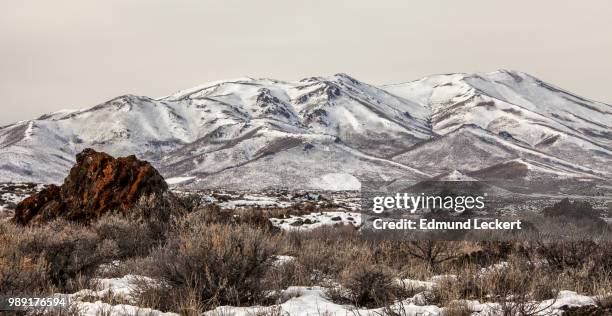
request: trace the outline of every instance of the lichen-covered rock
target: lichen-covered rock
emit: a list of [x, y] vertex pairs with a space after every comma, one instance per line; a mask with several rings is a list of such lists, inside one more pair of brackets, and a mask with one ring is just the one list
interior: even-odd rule
[[169, 189], [163, 178], [155, 168], [147, 162], [139, 160], [134, 156], [122, 157], [116, 159], [105, 153], [97, 152], [91, 149], [86, 149], [76, 156], [77, 163], [71, 170], [63, 185], [59, 187], [53, 185], [21, 202], [17, 207], [15, 212], [14, 221], [21, 224], [38, 223], [61, 217], [69, 220], [85, 222], [98, 217], [109, 211], [127, 212], [144, 196], [161, 195]]

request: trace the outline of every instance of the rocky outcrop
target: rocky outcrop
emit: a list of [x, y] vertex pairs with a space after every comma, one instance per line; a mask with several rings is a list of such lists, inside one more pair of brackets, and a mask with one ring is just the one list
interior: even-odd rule
[[91, 149], [86, 149], [76, 156], [77, 163], [72, 169], [61, 187], [52, 185], [26, 199], [16, 206], [14, 221], [21, 224], [38, 223], [47, 221], [59, 217], [75, 221], [85, 222], [98, 217], [110, 211], [127, 212], [144, 196], [160, 195], [167, 191], [168, 187], [163, 178], [155, 168], [147, 162], [139, 160], [134, 156], [122, 157], [116, 159], [105, 153], [97, 152]]

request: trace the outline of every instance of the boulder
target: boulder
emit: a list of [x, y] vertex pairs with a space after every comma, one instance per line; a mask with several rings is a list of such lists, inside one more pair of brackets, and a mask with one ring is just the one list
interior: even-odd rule
[[14, 221], [21, 224], [40, 223], [60, 217], [70, 220], [84, 222], [97, 218], [110, 211], [127, 212], [143, 197], [155, 195], [160, 196], [168, 190], [168, 186], [157, 170], [148, 162], [139, 160], [134, 156], [122, 157], [116, 159], [106, 153], [98, 152], [92, 149], [86, 149], [76, 156], [76, 165], [71, 169], [62, 186], [50, 185], [40, 192], [29, 197], [17, 205], [15, 212]]

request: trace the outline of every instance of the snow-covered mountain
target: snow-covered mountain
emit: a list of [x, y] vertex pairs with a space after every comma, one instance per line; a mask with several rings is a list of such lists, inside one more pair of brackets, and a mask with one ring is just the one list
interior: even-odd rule
[[151, 161], [165, 176], [193, 186], [242, 189], [285, 188], [324, 189], [357, 188], [359, 181], [423, 180], [451, 171], [472, 172], [513, 161], [539, 168], [537, 175], [553, 174], [557, 177], [597, 178], [608, 179], [612, 177], [612, 106], [578, 97], [523, 73], [505, 71], [483, 74], [459, 74], [432, 76], [408, 83], [376, 87], [359, 81], [345, 74], [304, 79], [297, 82], [244, 78], [210, 83], [157, 99], [130, 95], [122, 96], [86, 110], [58, 112], [0, 128], [0, 182], [60, 182], [72, 165], [76, 153], [88, 147], [118, 156], [133, 154]]
[[431, 109], [430, 123], [434, 132], [441, 135], [447, 135], [462, 128], [466, 125], [472, 125], [498, 135], [507, 140], [511, 140], [520, 146], [530, 148], [583, 166], [594, 170], [609, 171], [612, 152], [612, 106], [579, 97], [524, 73], [513, 71], [502, 70], [484, 74], [456, 74], [432, 76], [408, 83], [385, 86], [386, 90], [405, 99]]

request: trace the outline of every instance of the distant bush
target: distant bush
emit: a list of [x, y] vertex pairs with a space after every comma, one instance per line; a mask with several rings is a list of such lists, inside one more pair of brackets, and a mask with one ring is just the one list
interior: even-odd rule
[[599, 247], [594, 241], [561, 241], [557, 242], [551, 241], [545, 242], [537, 242], [536, 253], [545, 259], [550, 266], [561, 269], [568, 268], [580, 268], [593, 258], [593, 254], [595, 254], [599, 251]]
[[564, 199], [554, 205], [543, 209], [543, 215], [550, 217], [565, 217], [577, 219], [585, 219], [600, 220], [599, 216], [590, 203], [585, 201], [577, 201], [571, 202], [568, 198], [564, 198]]

